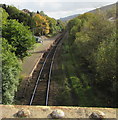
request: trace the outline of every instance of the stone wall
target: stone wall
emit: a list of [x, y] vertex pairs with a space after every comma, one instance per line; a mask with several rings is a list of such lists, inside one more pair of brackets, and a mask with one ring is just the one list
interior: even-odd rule
[[[50, 115], [52, 115], [51, 113], [56, 110], [60, 110], [59, 112], [61, 111], [64, 113], [60, 113], [58, 114], [63, 114], [62, 117], [67, 118], [90, 118], [91, 114], [95, 115], [97, 113], [103, 114], [104, 118], [116, 118], [116, 109], [110, 108], [95, 108], [89, 107], [91, 108], [87, 107], [68, 107], [64, 106], [66, 107], [58, 106], [31, 106], [15, 105], [0, 105], [0, 118], [16, 118], [20, 117], [33, 118], [49, 118], [53, 117]], [[59, 111], [55, 111], [57, 112]]]

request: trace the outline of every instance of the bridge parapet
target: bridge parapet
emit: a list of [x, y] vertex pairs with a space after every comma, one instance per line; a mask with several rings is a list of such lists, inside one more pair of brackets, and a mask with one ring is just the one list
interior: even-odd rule
[[[24, 110], [26, 114], [25, 118], [26, 117], [31, 118], [50, 118], [50, 114], [54, 111], [56, 110], [60, 110], [64, 112], [64, 118], [89, 118], [91, 114], [97, 111], [103, 113], [105, 116], [105, 118], [116, 118], [116, 113], [118, 112], [117, 109], [111, 108], [104, 108], [88, 107], [74, 107], [58, 106], [33, 106], [17, 105], [0, 105], [0, 119], [3, 118], [15, 118], [19, 117], [17, 115], [18, 111], [20, 111]], [[28, 114], [27, 112], [28, 110]]]

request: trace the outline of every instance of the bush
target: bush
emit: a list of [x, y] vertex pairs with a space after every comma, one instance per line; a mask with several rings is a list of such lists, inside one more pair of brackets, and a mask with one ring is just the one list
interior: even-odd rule
[[[105, 41], [103, 41], [100, 45], [96, 54], [95, 53], [96, 68], [98, 80], [97, 78], [96, 81], [103, 90], [104, 88], [106, 92], [115, 93], [116, 89], [115, 85], [116, 87], [116, 33], [114, 33], [110, 38]], [[105, 87], [106, 86], [108, 87]]]
[[12, 46], [8, 44], [7, 40], [3, 39], [2, 40], [2, 76], [3, 86], [2, 84], [3, 88], [3, 104], [9, 104], [13, 103], [14, 97], [15, 92], [17, 91], [17, 87], [19, 83], [19, 75], [21, 68], [20, 70], [20, 65], [17, 58], [14, 53], [10, 52], [13, 50]]

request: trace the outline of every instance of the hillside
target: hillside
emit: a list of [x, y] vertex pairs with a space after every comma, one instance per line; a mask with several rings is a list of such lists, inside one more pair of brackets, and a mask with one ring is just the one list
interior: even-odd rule
[[104, 12], [105, 12], [113, 8], [116, 8], [116, 5], [118, 5], [118, 3], [113, 3], [115, 4], [112, 4], [98, 8], [90, 11], [88, 11], [92, 13], [97, 12], [95, 11], [99, 9]]
[[65, 22], [70, 20], [80, 15], [81, 14], [76, 14], [74, 15], [69, 16], [62, 18], [59, 19], [64, 22]]
[[[88, 13], [89, 12], [90, 13], [94, 13], [99, 9], [104, 12], [108, 11], [113, 8], [117, 8], [116, 7], [117, 4], [113, 3], [115, 4], [112, 4], [98, 8], [95, 9], [87, 12]], [[70, 20], [80, 15], [81, 14], [76, 14], [74, 15], [69, 16], [62, 18], [59, 19], [64, 22], [65, 22]]]

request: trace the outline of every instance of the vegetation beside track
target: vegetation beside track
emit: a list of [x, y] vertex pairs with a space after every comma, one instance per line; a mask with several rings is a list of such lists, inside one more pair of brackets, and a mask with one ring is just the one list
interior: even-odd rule
[[[59, 72], [55, 73], [54, 80], [57, 81], [58, 85], [59, 85], [58, 90], [59, 91], [56, 100], [57, 98], [57, 105], [66, 105], [90, 107], [117, 107], [117, 100], [116, 102], [118, 87], [118, 83], [116, 80], [116, 49], [117, 51], [116, 42], [116, 29], [115, 25], [116, 21], [109, 21], [108, 17], [108, 13], [106, 14], [99, 12], [95, 13], [97, 14], [91, 13], [87, 13], [75, 18], [68, 23], [67, 28], [68, 33], [68, 37], [64, 39], [64, 40], [60, 56], [57, 61], [58, 65], [58, 71]], [[62, 62], [59, 62], [59, 58], [60, 60]]]

